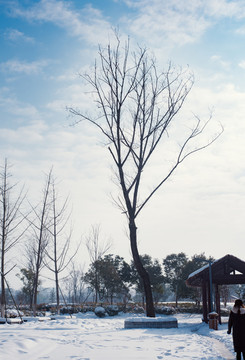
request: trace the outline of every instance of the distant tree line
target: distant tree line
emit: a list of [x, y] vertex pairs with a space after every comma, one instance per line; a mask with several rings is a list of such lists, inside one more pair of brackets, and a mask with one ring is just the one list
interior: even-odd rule
[[[112, 304], [113, 300], [120, 301], [127, 301], [131, 296], [133, 289], [143, 305], [145, 304], [145, 295], [142, 281], [136, 269], [133, 260], [128, 264], [121, 256], [109, 254], [102, 257], [90, 264], [88, 271], [84, 274], [84, 280], [93, 293], [98, 292], [100, 301], [107, 301]], [[153, 299], [155, 304], [166, 299], [170, 290], [174, 295], [177, 306], [178, 300], [185, 298], [192, 299], [197, 302], [200, 301], [200, 293], [198, 289], [188, 288], [185, 283], [189, 274], [204, 265], [207, 259], [204, 254], [196, 255], [189, 259], [182, 251], [181, 253], [169, 255], [160, 261], [146, 254], [141, 256], [141, 260], [149, 274], [152, 286]]]
[[[127, 304], [131, 299], [145, 307], [145, 295], [142, 281], [135, 268], [133, 260], [128, 264], [123, 257], [111, 254], [104, 254], [91, 263], [85, 273], [81, 268], [76, 268], [74, 262], [70, 273], [66, 278], [64, 284], [64, 292], [65, 298], [68, 303], [79, 304], [83, 304], [87, 302], [100, 303], [108, 303], [112, 304], [117, 303]], [[201, 289], [187, 287], [185, 281], [192, 272], [207, 264], [207, 260], [215, 260], [207, 257], [203, 253], [195, 255], [189, 258], [184, 252], [174, 253], [167, 256], [160, 261], [146, 254], [141, 256], [141, 260], [148, 272], [151, 280], [153, 297], [155, 306], [160, 302], [169, 300], [174, 301], [177, 308], [179, 300], [191, 300], [199, 307], [201, 300]], [[230, 286], [222, 285], [220, 291], [222, 300], [226, 304], [230, 296]], [[232, 286], [233, 293], [242, 298], [245, 296], [245, 290], [244, 286]], [[29, 290], [24, 286], [20, 292], [27, 295]], [[55, 301], [54, 290], [52, 299]], [[28, 296], [25, 301], [28, 302]]]

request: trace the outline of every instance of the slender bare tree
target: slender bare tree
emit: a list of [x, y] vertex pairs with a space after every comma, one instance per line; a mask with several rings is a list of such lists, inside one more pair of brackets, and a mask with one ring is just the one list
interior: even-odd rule
[[99, 258], [100, 258], [108, 252], [112, 245], [112, 241], [109, 239], [105, 240], [101, 239], [101, 231], [100, 226], [99, 224], [95, 224], [91, 226], [91, 230], [89, 234], [86, 238], [86, 245], [92, 264], [95, 264], [95, 301], [97, 304], [98, 300], [98, 277], [97, 266]]
[[5, 164], [1, 167], [0, 176], [0, 245], [1, 267], [1, 316], [4, 317], [5, 315], [6, 296], [5, 291], [5, 279], [6, 275], [14, 268], [6, 269], [7, 261], [6, 254], [19, 242], [23, 235], [26, 229], [23, 223], [25, 218], [22, 214], [22, 210], [21, 210], [25, 196], [26, 198], [23, 188], [18, 192], [16, 198], [14, 193], [15, 191], [16, 184], [12, 184], [10, 180], [11, 175], [7, 159], [5, 159]]
[[[171, 131], [172, 127], [179, 119], [178, 114], [193, 84], [193, 76], [186, 71], [175, 69], [171, 63], [165, 71], [159, 72], [154, 58], [150, 58], [146, 49], [139, 47], [136, 52], [131, 52], [129, 39], [122, 44], [120, 36], [116, 35], [116, 46], [109, 45], [105, 48], [99, 47], [99, 61], [95, 63], [94, 70], [82, 76], [91, 87], [97, 107], [96, 115], [85, 113], [73, 108], [68, 109], [71, 114], [78, 116], [76, 123], [86, 121], [94, 125], [104, 136], [114, 163], [121, 194], [117, 200], [118, 204], [127, 217], [128, 221], [130, 242], [132, 254], [136, 268], [143, 281], [146, 298], [146, 314], [151, 317], [155, 316], [151, 287], [149, 276], [140, 259], [137, 243], [137, 230], [136, 219], [142, 210], [156, 192], [167, 180], [181, 163], [190, 155], [212, 144], [222, 131], [222, 129], [203, 145], [198, 146], [195, 141], [204, 131], [212, 117], [203, 123], [198, 117], [194, 117], [194, 126], [184, 135], [182, 129], [173, 133], [177, 144], [180, 143], [175, 155], [175, 159], [166, 173], [162, 172], [160, 180], [156, 180], [148, 194], [139, 190], [145, 189], [143, 172], [151, 171], [149, 167], [150, 161], [162, 142], [168, 139], [172, 135]], [[176, 139], [177, 134], [181, 136]]]
[[[59, 204], [55, 181], [53, 177], [52, 182], [52, 189], [51, 193], [52, 201], [51, 218], [50, 220], [52, 224], [49, 228], [50, 235], [51, 235], [49, 243], [45, 251], [47, 261], [45, 261], [46, 266], [50, 271], [54, 273], [55, 279], [56, 299], [57, 309], [57, 313], [60, 314], [60, 294], [59, 279], [61, 272], [65, 270], [68, 266], [74, 257], [77, 253], [80, 243], [78, 244], [76, 248], [73, 252], [69, 254], [70, 246], [71, 243], [72, 229], [70, 225], [68, 230], [68, 224], [70, 220], [71, 212], [68, 212], [68, 198], [66, 198], [62, 204]], [[52, 249], [49, 249], [51, 245]]]
[[87, 298], [86, 293], [84, 277], [84, 272], [83, 267], [80, 263], [78, 267], [73, 260], [70, 264], [70, 270], [68, 276], [64, 279], [65, 281], [65, 286], [68, 293], [68, 301], [73, 303], [74, 305], [78, 303], [81, 303]]
[[52, 224], [51, 221], [50, 215], [52, 203], [52, 198], [50, 201], [50, 195], [52, 183], [52, 167], [46, 177], [45, 185], [43, 191], [43, 196], [42, 200], [39, 205], [35, 207], [31, 206], [34, 217], [33, 219], [28, 218], [32, 231], [32, 240], [30, 246], [32, 248], [29, 253], [32, 253], [34, 257], [34, 271], [35, 273], [33, 287], [33, 313], [36, 317], [37, 304], [38, 286], [40, 282], [39, 279], [41, 269], [44, 265], [45, 250], [48, 244], [50, 237], [50, 228]]

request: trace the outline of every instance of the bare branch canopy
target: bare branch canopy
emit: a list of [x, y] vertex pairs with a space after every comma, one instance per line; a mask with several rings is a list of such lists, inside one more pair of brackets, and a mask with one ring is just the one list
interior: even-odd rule
[[[93, 71], [82, 76], [91, 88], [96, 107], [96, 111], [89, 114], [73, 108], [69, 108], [70, 113], [77, 117], [76, 124], [85, 121], [91, 123], [103, 134], [116, 169], [116, 175], [121, 192], [117, 204], [127, 216], [129, 224], [131, 248], [136, 267], [144, 282], [146, 293], [151, 292], [146, 273], [140, 261], [137, 246], [137, 240], [135, 219], [156, 192], [168, 179], [182, 162], [191, 155], [209, 146], [219, 137], [223, 130], [222, 128], [203, 144], [197, 146], [197, 140], [205, 131], [213, 116], [203, 122], [198, 116], [194, 116], [192, 127], [183, 135], [180, 130], [176, 133], [181, 135], [181, 141], [171, 165], [163, 174], [160, 166], [159, 170], [160, 176], [148, 193], [141, 191], [144, 184], [143, 172], [149, 171], [152, 156], [170, 136], [174, 136], [174, 141], [179, 144], [179, 138], [175, 138], [176, 132], [171, 133], [173, 125], [178, 127], [179, 113], [194, 83], [193, 74], [187, 69], [177, 68], [170, 62], [165, 71], [159, 71], [156, 60], [148, 55], [147, 49], [139, 47], [135, 51], [131, 51], [129, 38], [123, 43], [116, 32], [116, 46], [99, 47], [99, 60], [95, 63]], [[147, 307], [147, 316], [154, 316], [153, 305]], [[149, 293], [148, 304], [152, 301]]]

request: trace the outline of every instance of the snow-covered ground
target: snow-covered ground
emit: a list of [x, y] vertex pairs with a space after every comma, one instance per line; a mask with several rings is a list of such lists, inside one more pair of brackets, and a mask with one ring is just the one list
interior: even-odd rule
[[62, 360], [124, 360], [183, 359], [193, 359], [226, 360], [235, 358], [233, 348], [231, 335], [227, 335], [227, 324], [220, 325], [218, 330], [210, 330], [207, 324], [202, 323], [200, 315], [177, 314], [178, 328], [168, 329], [124, 329], [124, 320], [133, 315], [120, 314], [115, 317], [98, 318], [92, 313], [78, 315], [72, 318], [62, 317], [56, 320], [36, 321], [29, 321], [22, 324], [0, 324], [0, 359], [7, 360], [35, 360], [39, 359]]

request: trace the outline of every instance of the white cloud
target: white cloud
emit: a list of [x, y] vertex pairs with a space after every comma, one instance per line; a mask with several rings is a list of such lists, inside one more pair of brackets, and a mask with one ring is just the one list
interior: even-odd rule
[[28, 8], [16, 7], [12, 8], [12, 15], [18, 17], [23, 17], [28, 20], [33, 21], [38, 21], [51, 22], [67, 30], [70, 35], [81, 38], [84, 40], [88, 40], [94, 44], [98, 44], [98, 42], [102, 42], [111, 25], [103, 18], [99, 10], [96, 9], [91, 6], [85, 6], [81, 11], [76, 10], [72, 7], [72, 3], [64, 1], [54, 0], [42, 0]]
[[16, 29], [8, 29], [5, 33], [5, 37], [10, 40], [13, 41], [22, 41], [26, 42], [33, 43], [35, 42], [34, 38], [28, 36]]
[[236, 30], [236, 33], [243, 36], [244, 34], [245, 36], [245, 27], [244, 26], [239, 28]]
[[242, 61], [237, 65], [243, 69], [245, 69], [245, 60]]
[[24, 144], [25, 147], [34, 145], [36, 146], [43, 140], [43, 136], [42, 133], [44, 132], [44, 128], [46, 128], [42, 122], [35, 122], [28, 126], [19, 127], [16, 129], [7, 129], [2, 128], [1, 131], [0, 137], [2, 140], [2, 142], [5, 138], [6, 144], [6, 146], [8, 146], [7, 144], [11, 144], [11, 146], [15, 147], [19, 147], [20, 150]]
[[204, 34], [206, 30], [210, 28], [221, 18], [228, 18], [233, 17], [239, 19], [245, 17], [245, 5], [244, 1], [212, 0], [188, 0], [184, 1], [180, 0], [172, 0], [168, 1], [156, 0], [149, 1], [145, 0], [131, 1], [125, 1], [127, 5], [136, 9], [133, 16], [126, 17], [122, 20], [129, 28], [132, 33], [136, 36], [143, 37], [147, 43], [154, 44], [155, 47], [162, 47], [167, 43], [166, 48], [172, 47], [177, 44], [182, 45], [195, 42]]
[[243, 0], [232, 0], [234, 1], [226, 0], [209, 0], [207, 1], [203, 0], [201, 2], [207, 15], [210, 16], [219, 18], [224, 17], [232, 18], [234, 17], [238, 19], [243, 18], [245, 17], [245, 4]]
[[4, 72], [13, 73], [22, 73], [27, 75], [40, 73], [48, 64], [49, 62], [46, 60], [41, 60], [30, 62], [21, 61], [17, 59], [13, 59], [5, 62], [0, 63], [0, 71]]
[[217, 55], [213, 55], [211, 58], [211, 60], [219, 65], [224, 69], [227, 70], [230, 68], [230, 62], [223, 60], [221, 56]]
[[157, 47], [162, 47], [164, 43], [168, 46], [172, 46], [178, 44], [184, 44], [196, 41], [210, 25], [210, 22], [202, 16], [195, 14], [195, 7], [192, 2], [192, 6], [186, 6], [183, 8], [182, 3], [186, 5], [191, 5], [188, 1], [183, 3], [175, 2], [164, 2], [156, 0], [151, 2], [142, 1], [137, 3], [138, 7], [138, 12], [134, 18], [123, 19], [128, 25], [133, 34], [137, 34], [147, 39]]
[[25, 121], [29, 121], [35, 119], [37, 119], [36, 120], [40, 118], [38, 111], [34, 105], [28, 103], [24, 103], [19, 101], [15, 98], [13, 96], [11, 93], [10, 89], [6, 88], [0, 88], [0, 107], [2, 112], [7, 112], [10, 116], [11, 118], [13, 115], [16, 120], [19, 119], [18, 122], [20, 123], [22, 122], [20, 119], [23, 119], [23, 122]]
[[144, 12], [145, 7], [152, 6], [153, 9], [156, 8], [172, 9], [174, 12], [191, 13], [197, 15], [203, 13], [208, 16], [217, 17], [232, 17], [241, 18], [245, 16], [245, 4], [243, 0], [195, 0], [197, 1], [189, 0], [184, 1], [180, 0], [172, 0], [163, 3], [161, 0], [152, 0], [150, 4], [149, 4], [148, 0], [124, 0], [126, 4], [130, 7], [140, 9]]

